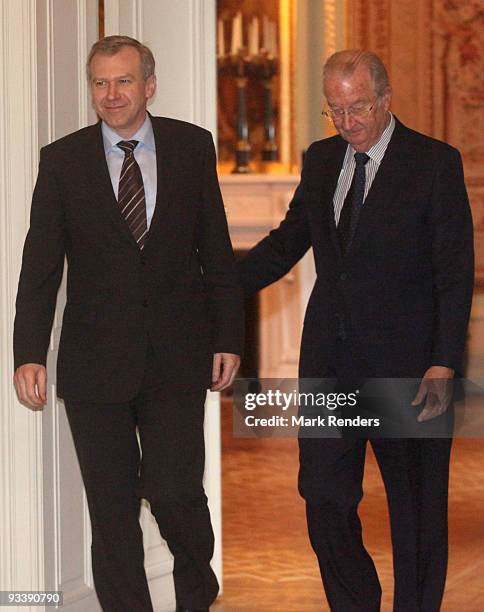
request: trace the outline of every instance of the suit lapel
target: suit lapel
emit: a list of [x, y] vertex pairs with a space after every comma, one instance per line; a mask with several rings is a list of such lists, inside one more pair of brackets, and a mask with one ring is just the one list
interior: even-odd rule
[[[90, 185], [100, 206], [105, 206], [113, 223], [120, 233], [138, 250], [138, 247], [127, 224], [120, 211], [115, 195], [113, 191], [105, 154], [101, 126], [101, 122], [97, 122], [89, 133], [89, 142], [86, 148], [86, 162], [89, 172], [89, 179]], [[155, 140], [157, 173], [157, 188], [155, 208], [148, 235], [145, 245], [145, 250], [150, 242], [150, 238], [160, 225], [160, 221], [165, 215], [171, 201], [172, 181], [175, 169], [174, 161], [175, 157], [173, 153], [176, 143], [172, 142], [168, 129], [161, 119], [150, 115], [152, 122]]]
[[127, 223], [121, 214], [113, 189], [105, 154], [101, 126], [99, 121], [96, 125], [92, 126], [92, 130], [89, 135], [90, 143], [85, 149], [87, 157], [86, 162], [89, 172], [89, 181], [90, 187], [94, 193], [98, 205], [106, 209], [114, 225], [125, 238], [133, 245], [138, 248]]
[[395, 128], [382, 161], [363, 205], [354, 237], [347, 254], [355, 253], [369, 235], [378, 235], [378, 227], [381, 216], [385, 214], [385, 204], [399, 199], [401, 191], [406, 189], [404, 185], [406, 173], [405, 169], [408, 164], [408, 158], [403, 135], [404, 127], [397, 119]]
[[324, 173], [322, 178], [321, 195], [321, 199], [324, 217], [324, 221], [329, 231], [331, 241], [335, 250], [339, 253], [341, 252], [337, 235], [334, 211], [334, 205], [333, 201], [335, 192], [347, 147], [347, 143], [343, 140], [338, 138], [331, 143], [332, 145], [327, 152], [327, 157], [324, 163]]
[[154, 117], [150, 116], [153, 127], [156, 151], [157, 177], [157, 188], [155, 209], [151, 223], [145, 248], [145, 250], [150, 242], [150, 238], [159, 230], [162, 219], [166, 219], [166, 215], [172, 200], [172, 190], [173, 180], [176, 170], [176, 149], [177, 143], [173, 141], [173, 137], [171, 136], [167, 125], [162, 118]]

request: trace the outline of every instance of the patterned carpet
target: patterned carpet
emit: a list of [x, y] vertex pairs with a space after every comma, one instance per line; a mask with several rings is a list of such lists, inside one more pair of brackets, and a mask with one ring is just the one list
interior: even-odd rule
[[[298, 453], [296, 439], [235, 439], [232, 435], [231, 404], [225, 400], [223, 408], [223, 517], [224, 591], [211, 609], [215, 612], [308, 612], [329, 610], [323, 592], [316, 560], [308, 541], [305, 523], [304, 505], [297, 492]], [[484, 440], [456, 440], [453, 451], [450, 499], [450, 557], [447, 587], [442, 612], [482, 612], [484, 605]], [[384, 490], [373, 455], [369, 450], [365, 476], [365, 494], [360, 513], [364, 527], [365, 543], [376, 564], [383, 589], [383, 612], [391, 612], [393, 582], [389, 531]]]

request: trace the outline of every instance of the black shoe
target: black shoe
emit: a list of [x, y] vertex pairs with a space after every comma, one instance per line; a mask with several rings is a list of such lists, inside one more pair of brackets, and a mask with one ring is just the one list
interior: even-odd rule
[[182, 607], [184, 606], [177, 605], [176, 612], [209, 612], [209, 608], [195, 608], [197, 609], [188, 608]]

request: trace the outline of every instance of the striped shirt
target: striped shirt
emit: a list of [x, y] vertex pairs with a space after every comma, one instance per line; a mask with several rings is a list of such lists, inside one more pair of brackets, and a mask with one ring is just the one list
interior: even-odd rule
[[[395, 120], [391, 112], [390, 114], [390, 122], [383, 132], [379, 141], [365, 153], [370, 157], [365, 166], [365, 185], [364, 200], [365, 200], [381, 163], [394, 130], [395, 126]], [[342, 208], [347, 194], [351, 185], [356, 165], [354, 155], [356, 152], [350, 144], [348, 144], [345, 156], [334, 195], [333, 200], [334, 210], [336, 225], [338, 224]]]

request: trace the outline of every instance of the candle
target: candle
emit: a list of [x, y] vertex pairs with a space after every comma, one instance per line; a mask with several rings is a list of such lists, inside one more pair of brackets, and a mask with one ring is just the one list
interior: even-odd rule
[[269, 22], [268, 18], [265, 14], [263, 17], [263, 47], [268, 53], [269, 51]]
[[276, 22], [270, 22], [269, 26], [270, 30], [270, 55], [273, 57], [277, 57], [278, 52], [277, 35], [277, 29]]
[[232, 26], [232, 36], [231, 55], [237, 55], [239, 51], [243, 46], [242, 33], [242, 15], [240, 11], [233, 19]]
[[249, 54], [253, 56], [258, 55], [259, 49], [259, 22], [257, 17], [253, 17], [249, 25]]
[[225, 49], [224, 28], [224, 22], [221, 18], [218, 21], [218, 56], [220, 57], [224, 57], [225, 55]]
[[238, 47], [237, 51], [238, 51], [244, 47], [243, 34], [243, 24], [242, 13], [240, 12], [239, 11], [238, 16], [237, 28], [238, 34], [237, 38], [238, 42]]
[[236, 53], [236, 28], [235, 24], [237, 19], [235, 15], [232, 20], [231, 41], [231, 55], [235, 55]]

